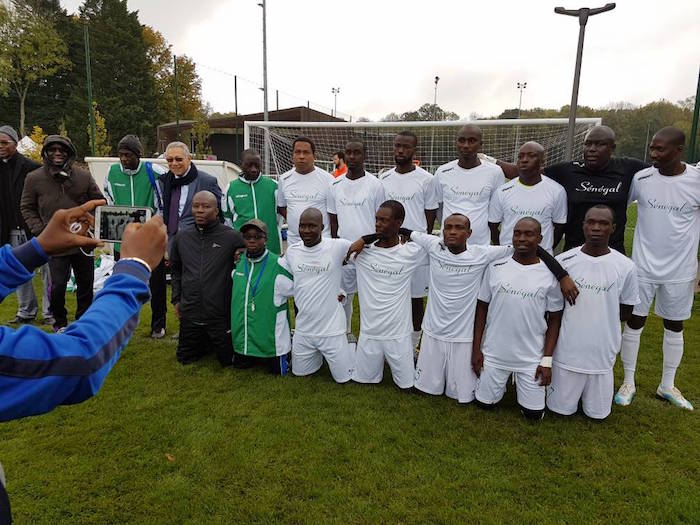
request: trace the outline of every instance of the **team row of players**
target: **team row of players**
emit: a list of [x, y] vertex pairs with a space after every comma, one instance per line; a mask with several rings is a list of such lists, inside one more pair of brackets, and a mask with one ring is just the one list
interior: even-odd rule
[[[664, 349], [664, 377], [658, 393], [682, 406], [691, 407], [673, 385], [673, 377], [682, 353], [682, 321], [690, 316], [697, 263], [698, 215], [698, 171], [680, 162], [683, 140], [682, 133], [671, 128], [659, 131], [652, 142], [651, 153], [658, 167], [643, 169], [634, 177], [630, 169], [643, 168], [637, 160], [609, 158], [614, 146], [614, 136], [609, 128], [595, 128], [586, 136], [585, 163], [568, 163], [569, 172], [564, 184], [574, 184], [576, 171], [589, 177], [566, 191], [547, 177], [539, 175], [545, 153], [539, 144], [527, 143], [521, 148], [517, 167], [481, 161], [478, 156], [481, 140], [480, 130], [473, 126], [464, 126], [457, 138], [459, 159], [440, 168], [434, 176], [414, 166], [412, 160], [417, 145], [415, 136], [410, 133], [400, 133], [395, 140], [396, 167], [378, 180], [364, 171], [364, 144], [350, 141], [346, 147], [347, 174], [329, 184], [330, 176], [313, 165], [314, 145], [307, 139], [298, 139], [294, 145], [295, 169], [282, 176], [276, 194], [276, 201], [289, 226], [290, 256], [301, 234], [301, 213], [312, 206], [319, 213], [324, 232], [350, 241], [372, 231], [379, 219], [373, 215], [385, 198], [402, 203], [405, 216], [404, 226], [420, 235], [433, 223], [438, 203], [442, 203], [445, 217], [460, 213], [471, 220], [470, 246], [488, 244], [490, 230], [493, 244], [507, 244], [516, 224], [524, 215], [536, 218], [542, 229], [542, 246], [551, 251], [565, 229], [569, 247], [583, 237], [583, 217], [567, 220], [567, 212], [577, 218], [597, 200], [607, 200], [623, 213], [622, 221], [617, 212], [617, 227], [610, 230], [610, 245], [623, 251], [621, 222], [625, 223], [627, 201], [639, 200], [639, 217], [633, 254], [642, 284], [642, 299], [633, 316], [644, 321], [655, 293], [657, 297], [656, 310], [665, 320]], [[376, 318], [366, 307], [360, 291], [361, 329], [365, 340], [388, 341], [396, 339], [394, 331], [379, 330], [372, 336], [372, 323]], [[249, 184], [256, 207], [255, 187], [259, 182], [259, 159], [253, 152], [245, 152], [243, 184]], [[234, 224], [245, 201], [251, 194], [232, 185], [228, 192], [226, 206]], [[427, 282], [427, 267], [417, 262], [412, 270], [412, 295], [424, 295]], [[395, 311], [397, 316], [386, 326], [404, 329], [410, 315], [395, 308], [391, 298], [382, 309]], [[346, 295], [355, 291], [354, 265], [348, 265], [343, 271], [342, 289]], [[626, 333], [632, 331], [631, 346], [638, 350], [641, 327], [627, 326]], [[429, 315], [423, 324], [425, 331], [421, 352], [430, 345]], [[511, 173], [514, 167], [519, 178], [503, 185], [502, 168]], [[633, 378], [636, 350], [631, 367], [625, 361], [627, 387], [629, 374]], [[666, 359], [667, 347], [675, 351], [676, 360]], [[553, 179], [566, 170], [559, 165], [554, 167]], [[303, 263], [310, 273], [319, 271], [314, 264]], [[448, 318], [465, 318], [447, 311], [442, 314]], [[570, 197], [580, 192], [587, 198], [579, 201]], [[276, 236], [276, 225], [268, 239], [268, 245]], [[367, 284], [367, 290], [375, 290], [376, 286]], [[465, 343], [445, 337], [451, 343]], [[592, 375], [610, 377], [607, 372]], [[416, 376], [424, 375], [420, 365]], [[359, 366], [355, 373], [363, 376]], [[400, 386], [408, 380], [399, 379]]]

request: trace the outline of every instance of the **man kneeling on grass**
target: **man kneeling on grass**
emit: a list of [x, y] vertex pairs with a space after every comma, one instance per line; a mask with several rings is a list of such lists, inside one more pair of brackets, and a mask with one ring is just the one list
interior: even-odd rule
[[293, 288], [292, 275], [278, 263], [278, 256], [268, 251], [266, 245], [268, 232], [266, 224], [258, 219], [251, 219], [240, 228], [247, 249], [232, 274], [231, 333], [234, 351], [233, 368], [266, 367], [270, 373], [286, 375], [288, 371], [288, 357], [291, 347], [287, 299]]

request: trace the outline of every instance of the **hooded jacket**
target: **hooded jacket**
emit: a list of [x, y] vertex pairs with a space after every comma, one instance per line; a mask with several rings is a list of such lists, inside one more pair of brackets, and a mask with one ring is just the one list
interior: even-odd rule
[[[21, 212], [25, 222], [32, 235], [37, 236], [45, 227], [55, 212], [60, 209], [66, 209], [81, 205], [90, 200], [97, 199], [104, 199], [103, 195], [89, 171], [73, 166], [76, 156], [76, 151], [69, 138], [56, 135], [49, 135], [45, 140], [42, 149], [43, 166], [29, 173], [26, 178], [20, 204]], [[50, 144], [60, 143], [67, 148], [69, 152], [68, 159], [62, 168], [57, 168], [49, 164], [45, 154], [46, 150]], [[76, 248], [61, 255], [67, 255], [78, 252]]]
[[[4, 169], [0, 169], [0, 176], [9, 176], [9, 195], [3, 196], [2, 205], [9, 205], [15, 208], [15, 213], [21, 220], [20, 201], [25, 181], [27, 174], [35, 170], [41, 166], [32, 160], [25, 157], [17, 151], [7, 162], [1, 161]], [[3, 214], [0, 214], [0, 246], [10, 242], [10, 230], [18, 226], [24, 230], [28, 237], [31, 237], [31, 232], [22, 219], [19, 224], [11, 224], [3, 218]]]

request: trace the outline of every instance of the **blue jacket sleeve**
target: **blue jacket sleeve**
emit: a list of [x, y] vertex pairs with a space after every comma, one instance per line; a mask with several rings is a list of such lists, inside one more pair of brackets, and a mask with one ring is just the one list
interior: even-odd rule
[[48, 258], [39, 244], [35, 237], [28, 242], [13, 249], [8, 245], [0, 247], [0, 303], [8, 295], [14, 291], [16, 287], [33, 278], [33, 270], [46, 262]]
[[138, 323], [140, 308], [150, 297], [148, 282], [150, 273], [136, 261], [120, 261], [115, 266], [114, 272], [85, 314], [62, 334], [48, 334], [33, 326], [24, 326], [16, 330], [0, 326], [0, 421], [4, 421], [47, 412], [59, 405], [80, 403], [97, 393], [128, 342]]

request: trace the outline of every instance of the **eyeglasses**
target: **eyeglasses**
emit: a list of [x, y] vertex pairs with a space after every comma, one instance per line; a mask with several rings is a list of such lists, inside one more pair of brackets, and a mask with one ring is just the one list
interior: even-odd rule
[[10, 141], [0, 141], [0, 146], [6, 146], [12, 144], [14, 144], [14, 142]]
[[183, 162], [185, 159], [182, 157], [166, 157], [166, 162], [168, 163], [179, 162]]
[[267, 237], [263, 234], [243, 234], [243, 239], [247, 241], [252, 240], [261, 240], [266, 238]]

